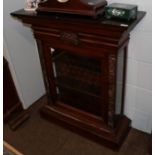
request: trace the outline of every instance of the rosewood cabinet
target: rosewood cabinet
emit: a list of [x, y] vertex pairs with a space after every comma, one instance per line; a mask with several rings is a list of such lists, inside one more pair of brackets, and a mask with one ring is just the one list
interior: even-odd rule
[[125, 116], [123, 112], [124, 106], [125, 78], [126, 70], [127, 52], [129, 40], [129, 33], [144, 16], [145, 12], [138, 12], [138, 16], [136, 20], [130, 22], [126, 22], [107, 20], [102, 17], [95, 19], [77, 15], [70, 15], [51, 13], [39, 13], [25, 12], [23, 9], [12, 13], [12, 16], [16, 17], [22, 20], [22, 22], [30, 25], [37, 42], [44, 78], [49, 102], [42, 107], [42, 114], [45, 118], [53, 120], [54, 119], [58, 120], [72, 129], [75, 129], [103, 143], [114, 148], [118, 148], [121, 144], [129, 131], [131, 120]]

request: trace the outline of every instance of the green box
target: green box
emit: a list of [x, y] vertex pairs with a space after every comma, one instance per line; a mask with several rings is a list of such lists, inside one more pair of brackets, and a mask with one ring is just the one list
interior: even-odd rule
[[107, 6], [106, 5], [105, 12], [105, 17], [108, 19], [114, 18], [117, 19], [122, 19], [128, 21], [132, 20], [137, 18], [137, 5], [124, 4], [118, 3], [113, 3], [111, 4]]

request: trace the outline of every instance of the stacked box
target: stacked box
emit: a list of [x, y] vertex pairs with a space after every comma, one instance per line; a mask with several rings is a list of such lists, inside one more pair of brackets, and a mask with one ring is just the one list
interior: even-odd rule
[[105, 17], [108, 19], [114, 18], [116, 19], [120, 19], [128, 21], [133, 20], [137, 18], [137, 5], [124, 4], [118, 3], [113, 3], [109, 5], [105, 8]]

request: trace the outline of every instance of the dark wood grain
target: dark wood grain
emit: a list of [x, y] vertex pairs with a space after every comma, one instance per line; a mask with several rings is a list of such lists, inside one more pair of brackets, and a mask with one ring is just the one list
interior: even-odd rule
[[8, 63], [6, 59], [4, 57], [3, 59], [4, 63], [3, 68], [4, 66], [3, 75], [4, 79], [3, 81], [4, 85], [3, 86], [4, 94], [3, 92], [4, 101], [4, 105], [3, 103], [4, 107], [3, 109], [4, 117], [4, 122], [8, 122], [8, 121], [10, 118], [11, 117], [16, 113], [18, 113], [22, 110], [22, 106], [18, 96], [17, 93], [12, 77], [10, 71]]
[[[69, 0], [69, 1], [65, 3], [61, 3], [57, 1], [47, 0], [49, 1], [43, 2], [45, 3], [40, 3], [38, 8], [37, 10], [38, 12], [42, 11], [47, 12], [56, 12], [60, 13], [77, 14], [84, 15], [88, 16], [95, 17], [98, 15], [103, 13], [104, 10], [104, 6], [108, 3], [104, 0], [97, 0], [99, 1], [93, 0], [86, 1], [84, 0], [80, 0], [82, 1], [76, 0], [73, 1]], [[92, 4], [94, 5], [89, 5]]]
[[[127, 134], [130, 128], [131, 120], [126, 117], [123, 112], [124, 104], [125, 79], [126, 71], [126, 58], [130, 32], [144, 16], [146, 12], [138, 12], [137, 19], [129, 22], [112, 20], [108, 20], [101, 16], [95, 19], [84, 16], [69, 14], [39, 12], [39, 13], [26, 12], [22, 10], [11, 13], [11, 15], [22, 20], [23, 23], [30, 24], [34, 34], [34, 36], [37, 40], [44, 76], [48, 96], [50, 97], [48, 104], [43, 106], [41, 113], [44, 117], [50, 120], [56, 119], [78, 130], [89, 133], [89, 136], [96, 137], [113, 148], [119, 148]], [[120, 91], [122, 96], [120, 100], [120, 113], [116, 112], [116, 95], [117, 71], [121, 69], [122, 75], [122, 81], [123, 85]], [[124, 67], [119, 67], [117, 63], [120, 50], [124, 55], [121, 60], [123, 63]]]
[[[10, 70], [9, 65], [6, 59], [4, 57], [3, 60], [3, 92], [4, 90], [3, 95], [3, 115], [4, 123], [8, 123], [9, 124], [11, 128], [15, 129], [26, 120], [29, 116], [28, 112], [23, 110], [22, 104], [19, 98], [13, 81]], [[18, 117], [18, 122], [17, 120]], [[11, 124], [9, 123], [12, 122]]]

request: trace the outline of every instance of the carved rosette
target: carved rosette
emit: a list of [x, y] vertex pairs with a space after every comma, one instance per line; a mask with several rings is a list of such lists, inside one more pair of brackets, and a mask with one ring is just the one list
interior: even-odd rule
[[74, 45], [79, 45], [80, 41], [77, 34], [76, 33], [68, 32], [61, 32], [60, 35], [60, 39], [65, 43], [71, 44]]
[[109, 98], [108, 113], [108, 125], [112, 127], [114, 127], [114, 122], [115, 106], [115, 80], [116, 64], [116, 59], [115, 55], [110, 55], [109, 58], [109, 87], [108, 91], [109, 89], [108, 94]]

